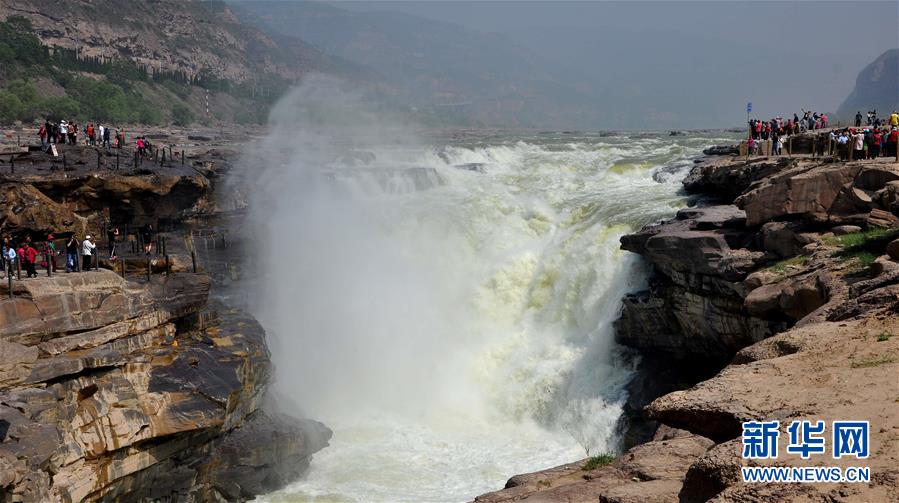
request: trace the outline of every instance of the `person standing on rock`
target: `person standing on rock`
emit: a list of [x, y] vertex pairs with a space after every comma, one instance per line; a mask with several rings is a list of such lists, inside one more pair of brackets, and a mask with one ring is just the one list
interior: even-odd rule
[[73, 233], [66, 244], [66, 273], [77, 272], [78, 262], [78, 241]]
[[853, 159], [858, 160], [862, 159], [864, 155], [864, 149], [865, 145], [864, 140], [864, 134], [860, 129], [851, 140], [852, 144], [853, 151]]
[[28, 278], [37, 277], [37, 273], [35, 267], [36, 260], [38, 256], [38, 251], [29, 243], [25, 243], [21, 250], [21, 255], [26, 271], [26, 275]]
[[14, 266], [17, 256], [15, 249], [11, 242], [7, 238], [7, 241], [4, 245], [4, 256], [7, 274], [9, 278], [9, 276], [13, 276], [14, 272]]
[[862, 119], [862, 115], [859, 109], [855, 117], [855, 127], [860, 127], [861, 125]]
[[92, 259], [92, 252], [96, 249], [96, 245], [91, 241], [91, 236], [88, 234], [82, 244], [82, 252], [83, 260], [82, 271], [88, 271], [91, 269]]
[[46, 242], [43, 250], [43, 254], [47, 261], [47, 266], [55, 273], [57, 269], [56, 264], [56, 255], [58, 254], [55, 242], [55, 238], [53, 234], [48, 234]]
[[882, 136], [880, 130], [875, 128], [871, 133], [870, 138], [869, 148], [868, 149], [870, 158], [875, 159], [879, 156], [881, 149]]
[[116, 240], [119, 233], [119, 228], [111, 226], [108, 226], [106, 231], [107, 237], [109, 256], [110, 260], [116, 260]]

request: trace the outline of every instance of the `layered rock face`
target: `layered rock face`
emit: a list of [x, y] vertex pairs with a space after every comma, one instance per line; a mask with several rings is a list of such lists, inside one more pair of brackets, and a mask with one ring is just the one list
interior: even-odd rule
[[[638, 444], [598, 471], [580, 470], [586, 461], [510, 479], [506, 489], [480, 497], [478, 501], [679, 501], [683, 502], [808, 501], [899, 501], [899, 416], [896, 405], [899, 364], [899, 224], [897, 200], [899, 165], [890, 159], [836, 164], [830, 157], [795, 156], [790, 159], [745, 159], [733, 157], [702, 161], [684, 181], [687, 190], [703, 195], [701, 206], [680, 211], [675, 218], [622, 238], [622, 248], [641, 254], [653, 267], [648, 290], [627, 297], [617, 327], [617, 340], [641, 353], [642, 370], [632, 384], [626, 416], [626, 445]], [[743, 420], [780, 420], [780, 452], [784, 454], [789, 438], [785, 430], [791, 420], [869, 420], [871, 425], [870, 459], [782, 456], [775, 460], [743, 460], [740, 435]], [[749, 484], [741, 481], [741, 466], [870, 466], [872, 480], [865, 484]], [[667, 470], [680, 469], [675, 476], [645, 475], [626, 468], [649, 450]], [[674, 428], [686, 446], [657, 438]]]
[[[285, 485], [304, 474], [313, 453], [326, 446], [332, 432], [318, 422], [293, 418], [263, 405], [273, 370], [263, 328], [249, 314], [214, 300], [210, 294], [223, 286], [201, 266], [195, 273], [188, 249], [196, 244], [179, 237], [189, 232], [188, 224], [202, 218], [210, 226], [218, 217], [216, 178], [229, 164], [216, 153], [204, 152], [185, 165], [153, 166], [153, 171], [93, 171], [82, 162], [65, 171], [41, 154], [20, 155], [15, 174], [0, 182], [0, 197], [9, 204], [0, 212], [0, 227], [18, 239], [53, 232], [98, 233], [109, 222], [168, 222], [168, 256], [123, 253], [118, 260], [98, 260], [103, 270], [68, 274], [61, 271], [24, 280], [3, 281], [0, 288], [0, 501], [243, 501]], [[94, 155], [94, 149], [66, 147], [69, 161]], [[214, 264], [215, 247], [203, 256]]]

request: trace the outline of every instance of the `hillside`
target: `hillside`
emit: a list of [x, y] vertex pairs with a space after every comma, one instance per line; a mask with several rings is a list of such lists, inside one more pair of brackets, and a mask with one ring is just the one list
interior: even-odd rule
[[876, 109], [881, 117], [887, 116], [891, 111], [899, 109], [899, 49], [889, 49], [862, 70], [858, 76], [855, 87], [852, 92], [841, 105], [838, 110], [838, 117], [848, 120], [855, 116], [856, 111], [862, 111], [863, 115], [866, 111]]
[[[260, 122], [269, 106], [292, 83], [311, 70], [350, 75], [354, 67], [330, 57], [297, 38], [270, 37], [258, 29], [240, 22], [223, 2], [215, 1], [136, 0], [123, 9], [121, 3], [110, 0], [74, 0], [60, 3], [50, 0], [0, 0], [0, 19], [8, 21], [0, 32], [7, 50], [0, 49], [0, 84], [8, 93], [0, 98], [0, 120], [30, 119], [45, 112], [76, 119], [156, 123], [201, 118], [205, 121]], [[97, 96], [111, 96], [128, 103], [127, 112], [97, 118], [97, 109], [108, 110], [111, 104], [98, 102]], [[205, 89], [210, 89], [210, 117], [205, 117]], [[34, 48], [34, 36], [42, 47]], [[45, 101], [31, 100], [35, 94]]]
[[578, 127], [598, 124], [600, 115], [586, 83], [575, 77], [577, 69], [559, 66], [553, 59], [540, 56], [503, 35], [479, 32], [460, 26], [393, 11], [373, 12], [356, 12], [317, 2], [230, 1], [233, 12], [244, 21], [270, 33], [292, 36], [298, 34], [327, 53], [367, 67], [372, 73], [372, 81], [384, 100], [415, 113], [421, 121], [489, 126]]

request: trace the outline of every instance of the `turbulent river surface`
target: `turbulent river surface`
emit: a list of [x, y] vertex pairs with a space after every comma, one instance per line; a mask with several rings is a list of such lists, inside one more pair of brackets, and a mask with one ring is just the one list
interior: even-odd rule
[[[326, 130], [299, 142], [306, 150], [283, 155], [281, 169], [262, 178], [259, 208], [262, 258], [272, 263], [258, 315], [270, 333], [277, 374], [277, 399], [328, 425], [335, 432], [330, 446], [314, 456], [307, 477], [258, 500], [268, 502], [321, 501], [427, 502], [466, 501], [484, 492], [501, 488], [511, 475], [549, 467], [617, 448], [616, 428], [633, 362], [613, 341], [612, 327], [623, 294], [640, 288], [645, 275], [636, 257], [619, 250], [619, 237], [643, 225], [672, 215], [687, 202], [679, 183], [703, 147], [734, 140], [729, 133], [698, 133], [675, 137], [664, 133], [583, 134], [470, 132], [395, 143], [339, 137]], [[285, 140], [275, 138], [269, 148], [276, 151]], [[330, 148], [309, 147], [321, 140]]]

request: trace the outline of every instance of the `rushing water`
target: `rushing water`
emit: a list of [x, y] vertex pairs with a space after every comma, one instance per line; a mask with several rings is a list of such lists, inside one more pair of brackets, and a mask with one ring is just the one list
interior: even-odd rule
[[725, 139], [712, 134], [671, 137], [666, 134], [468, 134], [400, 142], [345, 133], [346, 122], [334, 128], [317, 122], [310, 137], [271, 140], [268, 150], [281, 150], [274, 172], [262, 177], [256, 201], [261, 258], [271, 264], [258, 313], [270, 334], [277, 371], [276, 395], [334, 429], [331, 445], [314, 456], [308, 476], [260, 501], [462, 501], [501, 487], [509, 476], [552, 466], [616, 448], [615, 426], [625, 397], [623, 389], [631, 370], [613, 339], [612, 326], [623, 294], [640, 287], [644, 274], [636, 258], [618, 249], [621, 235], [673, 213], [686, 202], [678, 192], [682, 178], [701, 148]]

